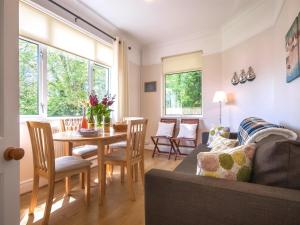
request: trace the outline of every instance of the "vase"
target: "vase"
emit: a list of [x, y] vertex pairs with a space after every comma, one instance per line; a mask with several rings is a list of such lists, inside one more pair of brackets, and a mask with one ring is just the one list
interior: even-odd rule
[[102, 114], [98, 114], [96, 118], [97, 123], [97, 127], [99, 128], [102, 128], [103, 124], [103, 115]]
[[110, 127], [111, 119], [110, 117], [104, 117], [104, 129], [107, 133], [108, 132], [110, 131]]

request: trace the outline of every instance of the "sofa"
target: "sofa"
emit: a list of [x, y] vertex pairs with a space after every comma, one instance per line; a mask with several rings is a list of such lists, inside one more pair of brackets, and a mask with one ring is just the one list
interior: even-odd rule
[[[193, 152], [182, 161], [174, 171], [168, 171], [153, 169], [146, 173], [145, 178], [145, 224], [148, 225], [300, 225], [300, 141], [291, 141], [275, 135], [268, 137], [257, 143], [257, 149], [253, 164], [252, 176], [250, 182], [240, 182], [208, 177], [196, 176], [197, 155], [199, 152], [210, 151], [206, 144], [209, 133], [202, 133], [202, 143]], [[236, 138], [236, 134], [231, 134], [231, 138]]]

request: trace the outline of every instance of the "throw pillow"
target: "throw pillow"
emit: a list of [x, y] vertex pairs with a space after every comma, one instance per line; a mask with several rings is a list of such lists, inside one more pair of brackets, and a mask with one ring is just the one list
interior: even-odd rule
[[215, 151], [224, 150], [226, 149], [235, 147], [238, 142], [238, 140], [225, 138], [221, 136], [217, 136], [219, 137], [216, 137], [208, 147], [211, 148], [212, 148], [211, 152]]
[[251, 173], [252, 167], [252, 163], [256, 148], [256, 144], [245, 145], [236, 147], [231, 149], [228, 149], [224, 151], [212, 152], [200, 152], [197, 156], [197, 175], [214, 177], [217, 178], [221, 178], [231, 180], [244, 181], [246, 182], [250, 180]]
[[184, 123], [180, 124], [180, 128], [177, 138], [188, 138], [195, 139], [196, 137], [196, 130], [198, 125], [196, 124], [182, 124]]
[[175, 124], [173, 123], [167, 123], [159, 122], [158, 130], [157, 131], [156, 136], [160, 136], [171, 137], [173, 136], [173, 132]]
[[207, 144], [210, 145], [214, 139], [218, 137], [219, 136], [221, 136], [225, 138], [229, 138], [230, 133], [230, 129], [227, 127], [217, 126], [219, 127], [213, 127], [209, 132], [209, 136]]

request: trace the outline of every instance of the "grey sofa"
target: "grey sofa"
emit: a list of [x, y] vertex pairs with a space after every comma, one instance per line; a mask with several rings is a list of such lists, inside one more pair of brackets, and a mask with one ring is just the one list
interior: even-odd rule
[[[199, 152], [211, 150], [204, 144], [200, 145], [187, 157], [182, 162], [174, 171], [167, 171], [155, 169], [149, 171], [145, 176], [145, 221], [146, 225], [300, 225], [300, 178], [300, 143], [283, 140], [277, 136], [271, 136], [260, 143], [259, 142], [254, 161], [252, 179], [250, 183], [225, 180], [207, 177], [196, 176], [196, 157]], [[208, 134], [204, 132], [202, 140], [206, 143]], [[235, 138], [234, 133], [230, 137]]]

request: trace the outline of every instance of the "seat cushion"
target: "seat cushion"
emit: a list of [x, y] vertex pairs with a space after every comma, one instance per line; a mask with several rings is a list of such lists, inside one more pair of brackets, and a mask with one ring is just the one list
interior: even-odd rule
[[109, 145], [110, 149], [125, 148], [127, 147], [127, 142], [125, 141], [121, 141], [123, 142], [119, 142]]
[[78, 169], [90, 166], [91, 164], [91, 162], [87, 160], [82, 159], [74, 156], [62, 156], [64, 157], [59, 157], [55, 159], [55, 171], [56, 173], [60, 173]]
[[85, 145], [81, 146], [78, 146], [73, 148], [73, 154], [76, 155], [77, 155], [81, 156], [85, 154], [94, 152], [96, 153], [98, 148], [97, 145]]
[[126, 155], [125, 150], [117, 150], [119, 151], [114, 151], [104, 156], [104, 160], [107, 161], [125, 161], [126, 159]]

